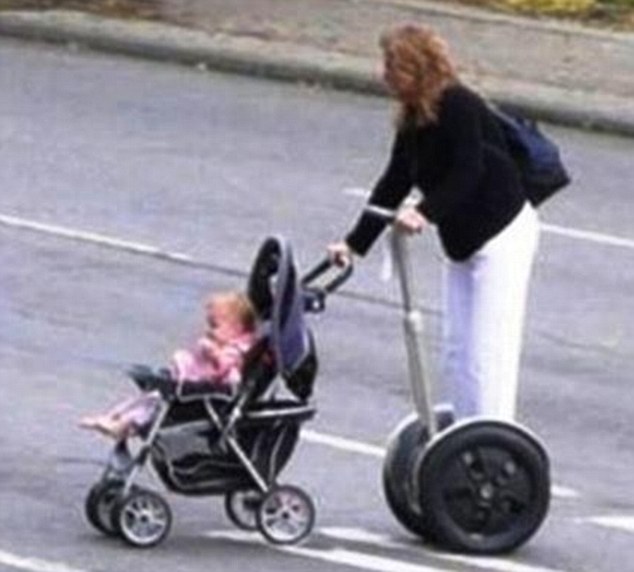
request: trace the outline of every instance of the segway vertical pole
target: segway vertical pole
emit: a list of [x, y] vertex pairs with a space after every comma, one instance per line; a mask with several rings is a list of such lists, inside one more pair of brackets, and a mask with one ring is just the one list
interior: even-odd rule
[[[390, 237], [391, 245], [399, 280], [402, 298], [403, 318], [410, 383], [412, 395], [417, 413], [422, 423], [427, 426], [430, 439], [437, 433], [438, 427], [433, 405], [433, 400], [427, 367], [428, 361], [423, 338], [424, 329], [422, 312], [416, 301], [414, 276], [410, 253], [410, 242], [405, 232], [392, 224]], [[366, 207], [367, 212], [390, 222], [394, 222], [396, 212], [371, 205]]]

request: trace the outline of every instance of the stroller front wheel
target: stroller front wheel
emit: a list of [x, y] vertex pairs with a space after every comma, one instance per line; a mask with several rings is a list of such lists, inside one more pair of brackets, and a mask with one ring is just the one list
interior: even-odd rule
[[258, 528], [264, 537], [273, 544], [282, 545], [296, 544], [310, 534], [315, 522], [315, 507], [309, 495], [301, 489], [294, 486], [285, 485], [274, 487], [264, 496], [256, 514]]
[[163, 497], [151, 491], [138, 488], [126, 496], [118, 499], [113, 508], [112, 521], [119, 531], [123, 539], [130, 545], [143, 548], [154, 546], [161, 542], [168, 535], [172, 522], [171, 509]]

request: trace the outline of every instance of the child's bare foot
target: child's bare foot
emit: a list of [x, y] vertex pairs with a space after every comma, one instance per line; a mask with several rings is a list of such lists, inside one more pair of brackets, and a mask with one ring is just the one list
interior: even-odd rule
[[84, 416], [79, 422], [79, 426], [83, 428], [95, 430], [107, 436], [118, 440], [122, 440], [127, 436], [128, 430], [128, 424], [121, 420], [104, 415]]
[[78, 424], [80, 428], [93, 429], [97, 429], [101, 417], [96, 415], [92, 415], [90, 416], [85, 416], [80, 419]]
[[101, 417], [95, 427], [95, 428], [102, 433], [116, 440], [121, 440], [127, 437], [129, 427], [127, 423], [118, 419], [114, 419], [107, 417]]

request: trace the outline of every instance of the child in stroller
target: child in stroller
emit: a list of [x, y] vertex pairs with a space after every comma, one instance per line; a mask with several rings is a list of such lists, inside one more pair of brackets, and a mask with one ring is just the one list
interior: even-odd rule
[[300, 426], [316, 413], [310, 399], [317, 370], [317, 359], [312, 335], [306, 324], [305, 313], [323, 311], [325, 296], [338, 287], [350, 275], [351, 267], [321, 289], [307, 286], [330, 266], [325, 260], [299, 282], [289, 244], [281, 236], [266, 239], [257, 254], [248, 282], [248, 296], [261, 323], [261, 331], [244, 359], [239, 387], [235, 395], [220, 394], [207, 384], [179, 382], [170, 375], [145, 366], [136, 366], [129, 374], [142, 391], [159, 393], [160, 401], [150, 423], [140, 434], [140, 442], [133, 454], [125, 438], [117, 441], [99, 481], [90, 489], [85, 502], [86, 517], [95, 528], [106, 535], [122, 537], [131, 546], [144, 547], [156, 545], [168, 535], [172, 520], [170, 507], [161, 495], [135, 484], [135, 480], [148, 461], [161, 481], [170, 491], [189, 496], [224, 495], [226, 514], [236, 526], [249, 530], [259, 530], [268, 541], [279, 544], [293, 544], [306, 537], [314, 526], [315, 510], [310, 496], [298, 487], [278, 484], [277, 478], [289, 459], [299, 438]]
[[[179, 350], [174, 353], [169, 371], [172, 377], [180, 382], [204, 383], [209, 385], [208, 389], [233, 394], [237, 390], [244, 356], [254, 342], [257, 324], [257, 316], [249, 299], [244, 293], [231, 291], [211, 295], [205, 304], [206, 322], [206, 333], [199, 338], [193, 348]], [[136, 397], [127, 399], [102, 414], [83, 417], [80, 421], [80, 427], [96, 430], [118, 440], [125, 438], [141, 431], [150, 423], [157, 410], [161, 398], [158, 391], [142, 393]]]

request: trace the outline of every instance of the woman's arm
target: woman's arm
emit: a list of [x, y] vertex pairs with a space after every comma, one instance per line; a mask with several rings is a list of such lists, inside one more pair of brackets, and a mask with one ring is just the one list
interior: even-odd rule
[[[411, 166], [413, 149], [411, 142], [412, 135], [410, 131], [402, 129], [397, 132], [392, 148], [390, 159], [386, 168], [373, 189], [367, 203], [389, 209], [397, 208], [412, 188]], [[366, 254], [386, 226], [387, 222], [363, 212], [345, 239], [346, 244], [356, 253], [362, 255]]]

